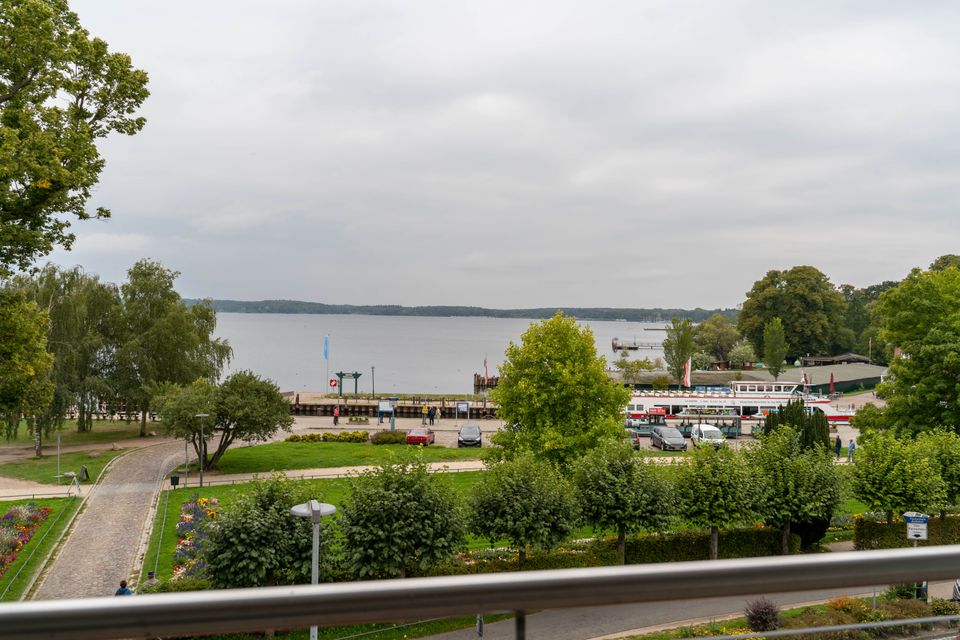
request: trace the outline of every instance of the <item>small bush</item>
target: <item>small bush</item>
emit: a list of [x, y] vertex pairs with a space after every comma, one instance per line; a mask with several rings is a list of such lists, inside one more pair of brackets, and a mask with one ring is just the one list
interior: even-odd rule
[[859, 620], [863, 619], [869, 609], [866, 603], [859, 599], [846, 596], [840, 596], [830, 600], [826, 603], [826, 607], [835, 611], [839, 611], [853, 615]]
[[402, 431], [379, 431], [370, 436], [370, 442], [375, 445], [394, 444], [405, 444], [406, 433]]
[[338, 434], [330, 433], [326, 433], [322, 434], [322, 442], [351, 442], [360, 443], [367, 442], [368, 438], [367, 432], [363, 431], [353, 431], [349, 432], [343, 432]]
[[952, 601], [940, 598], [933, 598], [930, 604], [931, 611], [936, 616], [945, 616], [960, 615], [960, 605]]
[[908, 584], [895, 584], [890, 586], [883, 594], [883, 598], [888, 600], [907, 599], [914, 599], [916, 595], [916, 584], [906, 583]]
[[205, 579], [191, 578], [179, 578], [159, 581], [152, 585], [145, 583], [141, 585], [138, 591], [145, 594], [152, 593], [166, 593], [183, 592], [205, 590], [212, 588], [210, 581]]
[[365, 416], [351, 416], [347, 419], [349, 423], [365, 424], [369, 424], [369, 417]]
[[782, 623], [779, 607], [774, 602], [763, 597], [747, 603], [744, 613], [748, 624], [751, 630], [757, 632], [773, 631], [779, 628]]

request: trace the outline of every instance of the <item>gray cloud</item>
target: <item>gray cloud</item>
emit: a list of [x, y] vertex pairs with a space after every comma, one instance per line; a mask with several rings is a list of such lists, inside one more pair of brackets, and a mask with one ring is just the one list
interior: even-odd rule
[[692, 2], [299, 2], [109, 3], [74, 0], [83, 25], [150, 72], [152, 96], [144, 107], [149, 126], [135, 138], [111, 139], [102, 147], [108, 162], [94, 200], [115, 212], [111, 222], [78, 224], [75, 251], [54, 257], [118, 281], [136, 259], [149, 255], [184, 273], [179, 285], [186, 295], [249, 299], [281, 297], [344, 303], [471, 304], [500, 307], [563, 305], [646, 306], [733, 306], [766, 270], [812, 263], [837, 282], [865, 285], [897, 277], [955, 247], [960, 168], [957, 155], [960, 102], [960, 9], [952, 2]]

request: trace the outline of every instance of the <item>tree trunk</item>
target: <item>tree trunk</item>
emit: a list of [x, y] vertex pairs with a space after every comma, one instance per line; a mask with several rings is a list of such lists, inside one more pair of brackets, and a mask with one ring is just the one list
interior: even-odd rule
[[625, 565], [625, 530], [621, 528], [618, 533], [617, 546], [617, 550], [619, 559], [621, 565]]
[[146, 437], [146, 427], [147, 409], [144, 407], [141, 411], [141, 419], [140, 432], [139, 437]]
[[886, 518], [888, 526], [893, 524], [893, 512], [891, 511], [887, 511], [886, 514]]
[[521, 571], [524, 566], [526, 558], [526, 552], [525, 548], [520, 548], [518, 556], [518, 567]]
[[35, 456], [39, 458], [42, 456], [41, 433], [39, 426], [34, 419], [33, 424], [34, 436], [34, 440]]
[[947, 515], [947, 514], [946, 510], [941, 510], [940, 515], [940, 520], [945, 520]]
[[405, 580], [406, 576], [406, 569], [404, 565], [401, 565], [400, 570], [400, 578]]
[[790, 530], [791, 524], [789, 520], [784, 522], [782, 526], [782, 555], [790, 555]]
[[714, 560], [718, 559], [718, 546], [719, 532], [718, 527], [714, 526], [715, 527], [711, 527], [710, 540], [709, 559]]

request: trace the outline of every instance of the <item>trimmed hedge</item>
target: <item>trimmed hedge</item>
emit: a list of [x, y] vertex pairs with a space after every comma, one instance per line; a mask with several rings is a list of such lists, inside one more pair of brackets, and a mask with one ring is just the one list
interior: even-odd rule
[[326, 433], [320, 434], [314, 433], [303, 435], [294, 434], [286, 438], [286, 442], [301, 443], [336, 442], [349, 442], [360, 443], [367, 442], [368, 438], [368, 433], [364, 431], [353, 431], [351, 432], [343, 432], [338, 434], [330, 433]]
[[[907, 539], [906, 532], [906, 526], [904, 522], [895, 522], [891, 525], [865, 518], [857, 518], [854, 527], [854, 547], [858, 550], [868, 550], [898, 548], [913, 546], [913, 541]], [[956, 544], [960, 543], [960, 518], [951, 516], [944, 520], [934, 516], [928, 520], [928, 541], [918, 541], [919, 546]]]
[[405, 444], [406, 440], [406, 432], [400, 431], [378, 431], [372, 435], [370, 439], [371, 443], [375, 445], [392, 444]]
[[[631, 564], [704, 560], [709, 559], [709, 531], [689, 530], [675, 533], [654, 534], [628, 539], [626, 551], [626, 563]], [[719, 530], [718, 558], [738, 558], [781, 555], [782, 533], [778, 528], [752, 528]], [[800, 536], [792, 534], [790, 538], [790, 554], [800, 553], [801, 545]], [[613, 540], [607, 544], [616, 545]]]

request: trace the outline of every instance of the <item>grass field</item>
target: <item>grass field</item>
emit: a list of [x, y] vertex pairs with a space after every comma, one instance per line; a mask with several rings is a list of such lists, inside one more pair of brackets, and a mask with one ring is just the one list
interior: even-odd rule
[[321, 443], [280, 442], [247, 447], [229, 449], [217, 466], [222, 473], [268, 473], [275, 470], [286, 470], [383, 464], [387, 462], [403, 460], [415, 453], [420, 455], [425, 462], [438, 462], [462, 460], [476, 460], [480, 458], [480, 449], [460, 449], [435, 446], [425, 447], [415, 447], [407, 445], [374, 445], [363, 443], [339, 443], [335, 442]]
[[[83, 432], [76, 432], [76, 420], [66, 420], [60, 432], [61, 445], [97, 444], [124, 440], [139, 437], [139, 422], [134, 422], [128, 424], [123, 421], [93, 420], [93, 431]], [[33, 438], [27, 431], [24, 422], [17, 433], [16, 437], [8, 441], [0, 441], [0, 445], [4, 442], [23, 445], [33, 443]], [[53, 433], [49, 439], [44, 438], [42, 443], [45, 451], [56, 446], [56, 433]], [[147, 431], [159, 431], [159, 423], [148, 423]]]
[[0, 503], [0, 516], [13, 506], [33, 502], [39, 505], [51, 507], [53, 511], [34, 534], [30, 541], [19, 553], [16, 561], [9, 566], [0, 580], [0, 601], [17, 601], [49, 552], [53, 549], [63, 531], [81, 502], [78, 498], [55, 498], [51, 499], [13, 501]]
[[[0, 476], [32, 481], [47, 484], [58, 485], [57, 472], [57, 457], [55, 452], [40, 458], [32, 458], [20, 461], [4, 463], [0, 467]], [[124, 452], [123, 450], [98, 450], [96, 451], [67, 453], [60, 456], [60, 466], [61, 472], [72, 471], [78, 473], [82, 464], [86, 466], [90, 477], [85, 483], [91, 483], [95, 481], [104, 467], [110, 460]], [[65, 478], [61, 484], [68, 484]]]

